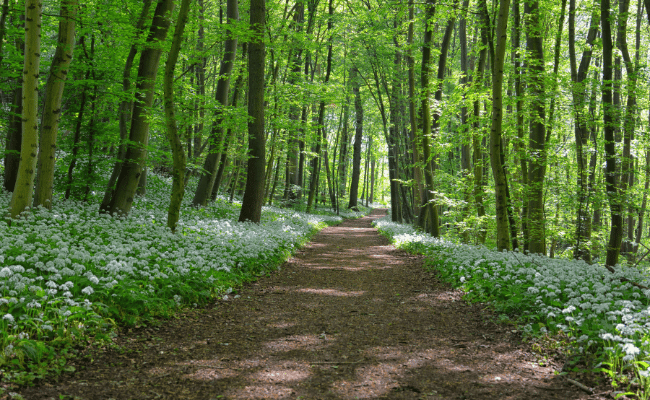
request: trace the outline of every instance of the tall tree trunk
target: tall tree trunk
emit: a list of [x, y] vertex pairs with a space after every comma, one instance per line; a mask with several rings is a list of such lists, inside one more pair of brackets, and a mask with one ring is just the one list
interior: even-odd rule
[[425, 212], [421, 208], [421, 204], [425, 204], [426, 201], [423, 196], [423, 182], [422, 157], [420, 151], [421, 145], [418, 139], [418, 123], [416, 113], [417, 105], [417, 101], [415, 93], [415, 61], [412, 48], [414, 32], [414, 7], [413, 0], [409, 0], [409, 19], [407, 39], [408, 48], [407, 52], [408, 74], [409, 122], [410, 124], [409, 137], [413, 151], [412, 159], [413, 169], [413, 176], [415, 181], [414, 190], [414, 211], [419, 221], [419, 216]]
[[[321, 99], [319, 106], [317, 127], [317, 131], [321, 133], [317, 139], [316, 150], [316, 157], [320, 159], [322, 157], [321, 150], [325, 149], [324, 153], [326, 156], [327, 142], [327, 132], [324, 126], [325, 106], [325, 100]], [[331, 35], [333, 27], [333, 18], [334, 10], [332, 0], [329, 0], [329, 7], [328, 5], [329, 15], [327, 31], [330, 35], [328, 49], [326, 72], [325, 78], [323, 84], [325, 87], [328, 85], [331, 73], [332, 66], [333, 36]], [[310, 213], [314, 202], [316, 188], [315, 183], [318, 178], [320, 171], [320, 162], [315, 165], [314, 171], [312, 173], [312, 179], [310, 185], [310, 190], [307, 205], [307, 212]], [[329, 182], [329, 169], [328, 171], [328, 184]]]
[[[490, 156], [495, 186], [496, 214], [497, 250], [510, 249], [507, 210], [506, 179], [504, 167], [501, 161], [502, 147], [502, 129], [503, 95], [502, 91], [505, 54], [509, 5], [509, 0], [502, 0], [499, 5], [494, 42], [494, 53], [492, 59], [492, 121], [490, 133]], [[484, 12], [487, 18], [487, 8]]]
[[[115, 184], [120, 174], [126, 153], [127, 145], [126, 141], [129, 135], [129, 124], [131, 119], [134, 102], [130, 99], [125, 99], [120, 103], [119, 110], [119, 118], [120, 142], [116, 159], [100, 208], [100, 212], [108, 212], [111, 200], [113, 196], [115, 188]], [[122, 75], [122, 90], [125, 94], [130, 92], [131, 88], [131, 75], [133, 63], [138, 51], [139, 43], [136, 39], [140, 37], [144, 31], [146, 22], [148, 18], [152, 0], [144, 0], [144, 4], [136, 24], [136, 35], [132, 40], [130, 51], [126, 59]]]
[[[461, 152], [461, 175], [463, 179], [463, 195], [464, 203], [462, 207], [462, 220], [464, 221], [468, 219], [470, 211], [471, 197], [471, 187], [469, 182], [471, 165], [471, 158], [470, 145], [467, 137], [470, 131], [468, 124], [468, 116], [467, 97], [464, 92], [463, 97], [463, 104], [461, 108], [461, 131], [463, 135], [460, 152]], [[466, 11], [459, 22], [460, 58], [461, 74], [460, 83], [466, 88], [469, 81], [469, 67], [467, 37], [467, 22], [466, 17], [467, 13]], [[469, 231], [466, 227], [461, 229], [461, 236], [463, 243], [469, 243]], [[462, 9], [469, 10], [469, 0], [463, 0]]]
[[50, 69], [50, 74], [47, 81], [45, 91], [45, 99], [40, 137], [34, 202], [34, 206], [43, 206], [51, 210], [55, 167], [56, 143], [61, 112], [61, 103], [65, 82], [70, 64], [72, 60], [75, 41], [75, 23], [78, 6], [77, 0], [61, 0], [61, 18], [59, 22], [58, 42]]
[[[218, 172], [213, 186], [211, 200], [215, 200], [222, 182], [224, 172], [225, 168], [228, 163], [228, 151], [232, 141], [235, 131], [233, 128], [229, 128], [227, 132], [220, 158]], [[237, 107], [243, 90], [243, 83], [244, 85], [243, 75], [240, 75], [235, 84], [232, 102], [232, 107]], [[247, 57], [247, 43], [244, 43], [242, 49], [242, 54]]]
[[590, 24], [579, 67], [577, 65], [575, 46], [575, 22], [576, 4], [575, 0], [571, 0], [569, 6], [569, 50], [572, 84], [573, 107], [575, 122], [574, 126], [576, 149], [577, 182], [578, 198], [576, 224], [576, 242], [573, 255], [575, 259], [581, 259], [591, 263], [591, 255], [589, 242], [591, 234], [591, 215], [588, 205], [590, 194], [588, 183], [588, 175], [587, 160], [589, 141], [589, 132], [587, 116], [585, 112], [585, 107], [587, 92], [584, 82], [587, 76], [592, 56], [592, 46], [597, 35], [600, 22], [599, 17], [598, 0], [594, 1]]
[[10, 218], [15, 218], [32, 204], [38, 148], [38, 81], [41, 49], [40, 44], [42, 12], [42, 4], [40, 0], [25, 0], [25, 47], [24, 56], [22, 114], [22, 137], [19, 169], [10, 205]]
[[477, 238], [479, 243], [484, 244], [485, 242], [487, 233], [485, 217], [486, 212], [483, 199], [485, 195], [484, 184], [484, 168], [483, 143], [485, 136], [481, 127], [481, 102], [478, 95], [482, 89], [484, 82], [484, 72], [487, 60], [489, 37], [489, 25], [486, 16], [483, 11], [483, 7], [480, 4], [477, 8], [483, 22], [480, 25], [480, 36], [481, 44], [479, 52], [474, 75], [472, 79], [472, 94], [474, 95], [473, 108], [472, 145], [473, 151], [472, 160], [474, 173], [473, 192], [477, 216], [479, 221], [477, 228], [478, 233]]
[[138, 72], [138, 82], [136, 86], [136, 99], [133, 110], [129, 140], [125, 157], [108, 210], [112, 214], [127, 215], [132, 207], [134, 196], [138, 187], [144, 163], [146, 159], [149, 134], [149, 120], [148, 111], [153, 103], [155, 80], [157, 73], [162, 49], [159, 44], [165, 39], [170, 23], [169, 16], [173, 10], [174, 0], [159, 0], [155, 9], [153, 20], [146, 43], [141, 55]]
[[528, 214], [529, 236], [529, 251], [533, 253], [546, 254], [545, 214], [543, 197], [544, 191], [544, 181], [546, 172], [545, 125], [546, 119], [544, 74], [544, 58], [542, 28], [540, 21], [539, 0], [531, 0], [526, 2], [524, 11], [527, 16], [527, 48], [529, 52], [528, 65], [529, 89], [532, 99], [532, 108], [529, 139], [530, 165], [528, 172]]
[[514, 72], [515, 76], [514, 80], [516, 101], [516, 124], [517, 138], [514, 147], [516, 155], [518, 159], [520, 171], [519, 175], [522, 188], [521, 231], [522, 230], [523, 251], [528, 251], [529, 241], [528, 208], [528, 158], [525, 151], [524, 120], [524, 86], [522, 76], [522, 65], [520, 51], [521, 50], [520, 41], [521, 31], [520, 4], [519, 0], [513, 0], [512, 7], [513, 18], [512, 39]]
[[[302, 190], [302, 171], [300, 171], [304, 158], [300, 158], [303, 154], [301, 148], [302, 124], [300, 116], [300, 108], [298, 104], [290, 104], [288, 116], [291, 123], [289, 130], [288, 147], [288, 153], [285, 173], [287, 181], [285, 187], [285, 200], [287, 200], [288, 204], [293, 205], [298, 199]], [[288, 79], [288, 84], [292, 86], [297, 85], [300, 79], [303, 49], [301, 45], [294, 43], [295, 48], [290, 52], [289, 61], [291, 68]], [[298, 35], [302, 32], [304, 21], [304, 1], [297, 0], [295, 6], [292, 25]], [[308, 61], [305, 59], [305, 68], [308, 68]], [[305, 110], [303, 110], [303, 115], [305, 115]]]
[[[237, 37], [229, 28], [229, 35], [224, 44], [224, 53], [219, 72], [219, 78], [215, 95], [215, 99], [218, 104], [215, 114], [215, 118], [211, 130], [209, 151], [203, 166], [204, 171], [201, 175], [192, 203], [195, 206], [205, 206], [211, 195], [218, 171], [218, 162], [220, 158], [220, 152], [222, 152], [226, 133], [222, 125], [224, 108], [228, 105], [230, 78], [236, 56], [237, 42]], [[227, 0], [227, 25], [231, 26], [239, 21], [238, 0]]]
[[[637, 58], [636, 64], [631, 58], [628, 50], [627, 39], [627, 23], [629, 15], [629, 6], [630, 0], [619, 0], [619, 17], [617, 38], [617, 46], [621, 53], [627, 74], [627, 102], [625, 110], [625, 115], [623, 119], [623, 147], [621, 163], [619, 194], [619, 201], [633, 205], [633, 199], [626, 199], [628, 192], [633, 185], [634, 179], [634, 162], [631, 152], [631, 144], [634, 139], [634, 133], [637, 117], [636, 91], [637, 80], [639, 35], [637, 31]], [[633, 227], [633, 217], [630, 223], [630, 228]], [[631, 252], [631, 249], [626, 249], [626, 252]], [[630, 229], [630, 237], [633, 231]], [[637, 30], [641, 27], [637, 25]], [[624, 236], [624, 232], [620, 234]]]
[[605, 187], [610, 208], [611, 218], [611, 227], [607, 250], [605, 265], [611, 269], [617, 264], [623, 233], [621, 205], [618, 196], [617, 170], [616, 165], [617, 159], [616, 155], [615, 128], [615, 119], [616, 111], [613, 105], [612, 87], [613, 77], [613, 46], [610, 18], [610, 0], [601, 0], [602, 49], [603, 57], [603, 84], [602, 89], [603, 127], [605, 143], [606, 164], [605, 171]]
[[251, 0], [250, 9], [250, 23], [254, 35], [249, 42], [249, 63], [248, 68], [249, 80], [248, 91], [249, 95], [248, 102], [248, 113], [250, 118], [248, 124], [249, 142], [247, 175], [246, 184], [239, 221], [250, 221], [258, 224], [261, 219], [261, 211], [264, 199], [265, 137], [264, 105], [265, 51], [264, 37], [265, 27], [265, 0]]
[[435, 187], [432, 166], [431, 144], [429, 139], [432, 133], [432, 125], [429, 99], [430, 95], [429, 80], [431, 57], [433, 18], [435, 15], [435, 0], [427, 0], [426, 11], [426, 20], [422, 54], [421, 88], [422, 88], [421, 100], [422, 130], [420, 138], [421, 140], [426, 186], [423, 207], [426, 207], [426, 214], [428, 222], [426, 222], [427, 231], [435, 237], [439, 237], [439, 231], [438, 210], [432, 197]]
[[180, 209], [185, 190], [184, 178], [186, 166], [186, 156], [179, 133], [175, 115], [173, 86], [174, 82], [174, 73], [183, 38], [184, 31], [189, 12], [191, 0], [182, 0], [178, 14], [171, 47], [166, 61], [163, 84], [164, 88], [164, 99], [163, 103], [165, 114], [166, 129], [168, 138], [172, 152], [173, 166], [172, 173], [172, 190], [168, 212], [167, 226], [175, 233], [176, 228], [180, 215]]
[[353, 150], [353, 167], [350, 187], [348, 208], [356, 207], [358, 199], [358, 190], [360, 175], [361, 149], [361, 145], [363, 133], [363, 108], [360, 93], [360, 86], [358, 80], [358, 70], [353, 68], [350, 76], [350, 80], [355, 98], [354, 104], [355, 106], [356, 122], [354, 143]]

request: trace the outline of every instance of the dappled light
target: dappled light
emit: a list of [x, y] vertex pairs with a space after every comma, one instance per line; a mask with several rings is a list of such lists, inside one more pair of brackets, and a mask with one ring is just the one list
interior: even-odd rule
[[[228, 399], [450, 399], [466, 393], [468, 398], [552, 399], [543, 393], [562, 393], [564, 399], [580, 399], [580, 391], [553, 377], [554, 364], [547, 360], [542, 368], [537, 357], [519, 345], [515, 333], [484, 320], [482, 308], [460, 301], [460, 293], [440, 284], [423, 268], [421, 259], [396, 250], [377, 235], [341, 239], [329, 234], [339, 232], [341, 227], [326, 228], [315, 240], [320, 246], [309, 246], [302, 249], [282, 267], [280, 272], [259, 280], [227, 300], [218, 301], [215, 307], [166, 322], [155, 331], [148, 331], [143, 340], [126, 340], [122, 342], [135, 353], [127, 356], [114, 355], [112, 360], [96, 360], [85, 373], [103, 375], [117, 383], [93, 389], [104, 398], [116, 397], [133, 387], [123, 382], [138, 382], [139, 386], [153, 388], [144, 398], [155, 398], [160, 385], [174, 398], [212, 399], [218, 396]], [[354, 269], [316, 269], [315, 266], [331, 267], [334, 261]], [[83, 393], [85, 386], [70, 384], [67, 390]], [[367, 226], [367, 219], [343, 224]], [[129, 361], [134, 357], [143, 357], [146, 363]], [[110, 366], [121, 362], [118, 372]], [[379, 268], [385, 263], [392, 267]]]
[[312, 351], [321, 349], [331, 344], [333, 339], [324, 335], [294, 335], [292, 336], [286, 337], [265, 343], [264, 346], [273, 352], [286, 352], [294, 350], [301, 350]]
[[307, 288], [303, 289], [299, 289], [295, 291], [302, 293], [314, 294], [323, 295], [343, 297], [358, 296], [364, 295], [365, 291], [344, 291], [333, 289], [318, 289]]

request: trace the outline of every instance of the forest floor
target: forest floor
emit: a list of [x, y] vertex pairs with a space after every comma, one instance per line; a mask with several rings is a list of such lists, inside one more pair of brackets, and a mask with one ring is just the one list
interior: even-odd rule
[[[611, 389], [601, 385], [590, 395], [553, 371], [561, 371], [564, 359], [532, 351], [531, 345], [523, 342], [512, 326], [497, 324], [489, 309], [462, 301], [461, 293], [438, 281], [435, 274], [423, 267], [423, 258], [397, 250], [371, 226], [371, 221], [383, 215], [383, 210], [374, 210], [370, 216], [324, 229], [278, 271], [240, 289], [236, 296], [230, 295], [208, 308], [189, 311], [172, 320], [162, 321], [158, 325], [124, 330], [116, 339], [116, 345], [100, 351], [91, 351], [73, 364], [77, 371], [17, 392], [27, 399], [535, 399], [610, 399]], [[581, 382], [593, 386], [587, 375]]]

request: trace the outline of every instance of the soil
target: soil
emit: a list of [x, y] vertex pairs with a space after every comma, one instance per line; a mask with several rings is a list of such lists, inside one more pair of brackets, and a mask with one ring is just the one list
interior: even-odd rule
[[512, 326], [496, 324], [494, 316], [484, 307], [462, 301], [462, 294], [437, 280], [435, 274], [425, 269], [422, 258], [397, 250], [371, 226], [371, 221], [383, 215], [386, 210], [374, 210], [370, 216], [325, 229], [276, 272], [242, 288], [206, 309], [191, 311], [157, 326], [126, 330], [119, 335], [114, 346], [75, 363], [77, 372], [64, 375], [56, 380], [17, 391], [28, 399], [424, 399], [610, 399], [611, 390], [601, 386], [589, 394], [556, 373], [563, 367], [563, 359], [544, 357], [522, 341]]

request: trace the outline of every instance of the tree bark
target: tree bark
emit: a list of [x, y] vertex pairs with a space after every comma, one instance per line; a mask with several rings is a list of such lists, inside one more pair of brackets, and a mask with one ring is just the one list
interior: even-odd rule
[[575, 121], [574, 128], [576, 148], [577, 184], [578, 198], [576, 222], [576, 243], [573, 255], [575, 259], [582, 259], [587, 262], [591, 262], [590, 242], [591, 238], [591, 215], [588, 204], [591, 193], [588, 183], [588, 175], [587, 160], [589, 141], [589, 133], [587, 117], [584, 110], [586, 101], [587, 93], [584, 82], [587, 76], [593, 52], [592, 47], [597, 35], [600, 22], [599, 17], [598, 0], [594, 0], [594, 8], [592, 12], [590, 25], [580, 63], [578, 68], [575, 47], [575, 22], [576, 4], [575, 0], [571, 0], [569, 6], [569, 52], [572, 83], [573, 108]]
[[421, 141], [426, 185], [423, 208], [426, 208], [426, 216], [427, 222], [425, 222], [427, 232], [431, 233], [435, 237], [439, 237], [439, 231], [438, 210], [432, 197], [435, 189], [434, 184], [434, 177], [432, 167], [432, 161], [430, 137], [432, 133], [432, 125], [429, 99], [430, 95], [429, 80], [431, 57], [433, 18], [435, 15], [435, 0], [427, 0], [426, 9], [426, 20], [422, 54], [421, 86], [422, 90], [421, 101], [422, 129], [420, 137]]
[[174, 107], [174, 94], [173, 89], [174, 77], [174, 73], [180, 50], [183, 38], [183, 35], [189, 12], [191, 0], [182, 0], [178, 14], [171, 47], [166, 61], [163, 84], [164, 90], [164, 98], [163, 102], [167, 134], [172, 152], [173, 165], [172, 174], [172, 189], [168, 213], [167, 225], [174, 233], [179, 219], [181, 204], [184, 196], [185, 188], [184, 180], [186, 165], [186, 156], [181, 138], [179, 136]]
[[22, 137], [19, 167], [15, 185], [10, 204], [10, 218], [16, 218], [32, 204], [34, 183], [38, 149], [38, 81], [41, 49], [40, 44], [42, 12], [42, 4], [40, 0], [25, 0], [25, 47], [24, 56], [22, 114]]
[[353, 93], [355, 97], [354, 103], [355, 107], [356, 121], [355, 134], [353, 150], [353, 160], [351, 182], [350, 187], [348, 208], [356, 207], [358, 200], [358, 190], [360, 175], [361, 152], [361, 148], [363, 132], [363, 108], [360, 93], [360, 86], [358, 80], [358, 71], [355, 66], [353, 69], [350, 77]]
[[50, 74], [47, 81], [45, 91], [45, 99], [40, 136], [34, 206], [41, 206], [51, 209], [55, 167], [56, 145], [59, 124], [61, 113], [61, 103], [65, 82], [70, 64], [72, 60], [75, 41], [75, 23], [78, 7], [77, 0], [62, 0], [61, 7], [61, 18], [59, 22], [58, 42], [50, 69]]
[[[134, 102], [129, 99], [121, 102], [119, 108], [119, 118], [120, 142], [116, 159], [100, 208], [100, 212], [108, 212], [111, 200], [113, 196], [115, 188], [115, 184], [120, 174], [126, 153], [126, 141], [129, 135], [129, 123], [131, 119]], [[137, 38], [144, 32], [146, 22], [148, 18], [152, 0], [144, 0], [144, 4], [136, 25], [136, 38], [133, 38], [133, 42], [129, 53], [126, 60], [122, 75], [122, 92], [129, 93], [131, 86], [131, 75], [133, 63], [137, 54], [138, 50]]]
[[529, 250], [533, 254], [546, 254], [546, 243], [544, 203], [543, 199], [544, 181], [546, 172], [545, 125], [546, 119], [544, 74], [544, 58], [542, 28], [540, 21], [539, 0], [531, 0], [525, 3], [525, 13], [528, 17], [527, 32], [527, 47], [529, 52], [528, 65], [529, 89], [532, 99], [532, 108], [529, 139], [529, 146], [528, 199]]
[[138, 82], [136, 86], [136, 99], [132, 113], [131, 126], [125, 161], [122, 166], [108, 210], [112, 214], [127, 215], [132, 207], [134, 197], [139, 183], [147, 153], [149, 134], [149, 120], [148, 111], [153, 103], [155, 80], [162, 51], [159, 43], [165, 40], [169, 27], [171, 15], [174, 5], [174, 0], [159, 0], [155, 10], [152, 24], [140, 60], [138, 72]]
[[490, 135], [490, 156], [495, 186], [496, 213], [497, 247], [499, 251], [510, 248], [507, 211], [506, 180], [504, 167], [501, 161], [502, 145], [502, 129], [503, 95], [502, 91], [503, 81], [503, 74], [507, 36], [507, 29], [509, 6], [509, 0], [501, 0], [497, 17], [492, 72], [492, 115]]
[[[325, 106], [325, 100], [321, 99], [319, 106], [317, 129], [320, 134], [317, 139], [316, 150], [316, 157], [320, 159], [322, 157], [321, 152], [323, 148], [326, 156], [327, 142], [327, 132], [324, 126]], [[327, 87], [330, 78], [332, 66], [333, 38], [331, 34], [333, 27], [333, 18], [334, 10], [332, 0], [329, 0], [329, 15], [327, 31], [330, 35], [328, 50], [326, 72], [325, 78], [323, 83], [324, 87]], [[307, 213], [310, 213], [314, 202], [316, 186], [315, 185], [320, 172], [320, 163], [316, 163], [312, 175], [307, 205]], [[329, 185], [329, 168], [327, 173]]]
[[[228, 104], [230, 77], [236, 56], [237, 42], [237, 36], [230, 32], [224, 44], [224, 53], [219, 72], [219, 78], [215, 95], [215, 99], [218, 105], [215, 114], [215, 118], [212, 126], [209, 149], [203, 166], [203, 170], [192, 202], [192, 206], [205, 206], [211, 197], [212, 191], [218, 172], [218, 162], [220, 158], [220, 154], [223, 150], [226, 132], [222, 126], [223, 120], [223, 110]], [[231, 26], [239, 20], [238, 5], [238, 0], [227, 0], [227, 25]]]
[[248, 70], [249, 78], [248, 91], [249, 95], [248, 106], [249, 120], [248, 124], [249, 140], [249, 153], [246, 184], [239, 221], [250, 221], [254, 223], [259, 223], [261, 219], [261, 211], [264, 199], [265, 153], [264, 88], [265, 46], [264, 42], [265, 22], [265, 0], [251, 0], [250, 9], [250, 24], [254, 34], [249, 43], [249, 61]]
[[601, 0], [601, 10], [603, 70], [602, 100], [604, 131], [606, 163], [605, 172], [605, 187], [611, 214], [611, 227], [607, 250], [605, 265], [611, 269], [617, 264], [623, 232], [621, 206], [618, 196], [618, 188], [617, 181], [615, 129], [614, 123], [616, 112], [613, 106], [612, 86], [613, 74], [613, 46], [610, 19], [610, 0]]

